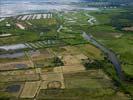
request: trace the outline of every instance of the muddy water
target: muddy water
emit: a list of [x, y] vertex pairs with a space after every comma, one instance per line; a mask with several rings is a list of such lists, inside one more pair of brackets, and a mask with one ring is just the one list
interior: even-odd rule
[[27, 48], [28, 47], [23, 44], [16, 44], [14, 45], [10, 45], [0, 46], [0, 49], [9, 50], [14, 50]]
[[0, 58], [19, 58], [24, 56], [26, 54], [23, 52], [18, 52], [20, 53], [7, 54], [2, 54], [1, 53]]

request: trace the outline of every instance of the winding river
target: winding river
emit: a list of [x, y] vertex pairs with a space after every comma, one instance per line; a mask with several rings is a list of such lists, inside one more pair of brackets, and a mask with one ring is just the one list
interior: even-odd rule
[[122, 73], [121, 65], [119, 61], [114, 52], [113, 52], [102, 45], [93, 38], [92, 35], [88, 35], [87, 33], [83, 32], [82, 35], [84, 39], [85, 39], [94, 45], [102, 51], [103, 51], [106, 56], [107, 56], [108, 60], [111, 60], [109, 61], [113, 64], [117, 74], [119, 78], [119, 79], [123, 80], [124, 78], [123, 71]]

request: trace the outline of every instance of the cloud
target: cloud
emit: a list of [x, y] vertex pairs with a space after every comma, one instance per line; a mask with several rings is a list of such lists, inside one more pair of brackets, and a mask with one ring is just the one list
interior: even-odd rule
[[[52, 9], [59, 10], [65, 10], [63, 9], [67, 10], [78, 9], [80, 9], [75, 6], [71, 5], [68, 4], [71, 2], [78, 2], [81, 0], [20, 0], [22, 1], [18, 0], [2, 0], [2, 3], [0, 7], [1, 10], [0, 11], [1, 15], [0, 13], [0, 17], [5, 17], [14, 16], [16, 15], [29, 13], [30, 11], [43, 10], [54, 10]], [[54, 2], [58, 2], [60, 3], [55, 3], [54, 5]], [[65, 2], [67, 3], [64, 3]]]
[[25, 13], [32, 10], [53, 10], [53, 9], [57, 10], [68, 9], [66, 10], [73, 9], [73, 7], [69, 5], [63, 4], [53, 4], [41, 3], [43, 4], [38, 3], [24, 2], [18, 3], [18, 2], [13, 4], [7, 3], [9, 4], [3, 4], [0, 8], [1, 9], [0, 13], [1, 13], [0, 17], [6, 17], [15, 15]]

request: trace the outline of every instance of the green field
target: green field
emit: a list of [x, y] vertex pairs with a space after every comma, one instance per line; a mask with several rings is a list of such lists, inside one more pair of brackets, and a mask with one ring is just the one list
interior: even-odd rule
[[128, 100], [128, 97], [120, 92], [117, 92], [117, 89], [115, 89], [116, 87], [110, 82], [111, 80], [106, 79], [106, 75], [100, 70], [89, 70], [91, 71], [81, 73], [71, 74], [66, 74], [64, 75], [66, 87], [66, 89], [60, 90], [54, 90], [56, 91], [48, 90], [41, 90], [39, 95], [38, 98], [39, 100], [44, 99], [59, 100], [59, 99], [63, 100], [65, 99], [74, 100], [72, 99], [81, 100], [81, 99], [88, 100], [88, 99], [95, 100], [124, 100]]
[[88, 33], [92, 34], [96, 39], [97, 39], [104, 45], [111, 49], [119, 55], [120, 60], [123, 65], [123, 69], [127, 75], [131, 75], [131, 77], [133, 77], [132, 75], [132, 71], [130, 70], [133, 70], [131, 66], [132, 66], [132, 62], [133, 54], [131, 51], [133, 50], [132, 45], [133, 44], [132, 40], [131, 36], [132, 38], [132, 32], [128, 32], [122, 31], [115, 29], [115, 27], [112, 27], [110, 24], [111, 17], [115, 16], [115, 15], [120, 13], [121, 12], [123, 11], [121, 10], [119, 10], [107, 12], [109, 10], [103, 12], [106, 12], [104, 13], [97, 13], [91, 14], [95, 16], [96, 16], [97, 20], [101, 23], [99, 25], [95, 26], [89, 28]]
[[[24, 61], [29, 61], [28, 63], [33, 64], [33, 66], [29, 65], [29, 72], [26, 73], [24, 68], [18, 71], [10, 73], [3, 73], [1, 76], [2, 79], [0, 83], [0, 99], [8, 97], [15, 98], [19, 97], [19, 95], [6, 92], [4, 90], [8, 85], [15, 84], [10, 82], [2, 83], [4, 80], [17, 81], [29, 81], [33, 81], [37, 73], [37, 79], [41, 81], [40, 75], [43, 74], [54, 71], [55, 67], [65, 66], [68, 62], [68, 60], [73, 60], [79, 61], [78, 65], [80, 64], [86, 68], [83, 72], [71, 73], [63, 74], [65, 86], [65, 89], [50, 90], [48, 89], [41, 89], [38, 95], [37, 99], [40, 100], [46, 99], [50, 100], [52, 99], [57, 100], [61, 99], [62, 100], [66, 99], [70, 100], [72, 99], [81, 100], [129, 100], [133, 93], [133, 87], [132, 83], [133, 75], [133, 41], [133, 31], [125, 31], [123, 30], [125, 19], [131, 25], [131, 18], [124, 14], [132, 13], [126, 9], [122, 8], [118, 8], [114, 9], [101, 9], [97, 11], [89, 11], [79, 10], [81, 11], [59, 12], [53, 13], [54, 18], [46, 19], [20, 20], [18, 20], [12, 17], [6, 19], [0, 23], [0, 34], [11, 34], [10, 36], [0, 37], [0, 46], [14, 44], [21, 44], [28, 45], [29, 48], [21, 50], [25, 52], [24, 56], [20, 58], [1, 58], [0, 63], [21, 62], [28, 64]], [[118, 77], [112, 64], [105, 57], [104, 53], [93, 45], [87, 41], [82, 37], [83, 31], [93, 36], [94, 40], [95, 39], [107, 48], [115, 52], [122, 66], [122, 70], [124, 73], [126, 81], [119, 81]], [[19, 51], [15, 51], [9, 50], [10, 51], [0, 50], [0, 54], [4, 54], [8, 53], [12, 54]], [[38, 50], [39, 53], [31, 55], [27, 53], [31, 50]], [[15, 78], [9, 77], [4, 79], [3, 75], [8, 74], [16, 75]], [[118, 20], [118, 23], [113, 21], [113, 18], [117, 18], [123, 14], [122, 20]], [[16, 23], [22, 24], [25, 28], [24, 30], [17, 26]], [[30, 72], [33, 73], [35, 72], [35, 76], [31, 74], [31, 76], [26, 76]], [[12, 26], [6, 26], [7, 22]], [[119, 22], [122, 25], [119, 29]], [[85, 56], [88, 59], [81, 59]], [[20, 75], [15, 74], [20, 71]], [[71, 66], [77, 66], [77, 62], [76, 65], [68, 65]], [[23, 75], [25, 72], [25, 77]], [[33, 72], [30, 70], [33, 69]], [[23, 85], [23, 82], [20, 83]], [[29, 78], [31, 77], [31, 80]]]

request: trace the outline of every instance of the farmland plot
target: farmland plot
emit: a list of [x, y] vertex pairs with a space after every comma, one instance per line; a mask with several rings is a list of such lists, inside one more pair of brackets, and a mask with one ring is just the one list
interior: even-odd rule
[[63, 75], [65, 80], [65, 89], [64, 89], [60, 91], [56, 91], [56, 94], [50, 92], [44, 89], [40, 91], [39, 95], [38, 96], [38, 100], [46, 99], [51, 100], [82, 100], [84, 97], [84, 100], [107, 100], [105, 99], [112, 100], [127, 100], [129, 99], [128, 96], [121, 92], [117, 91], [116, 87], [113, 85], [112, 80], [108, 79], [105, 76], [107, 75], [104, 73], [102, 73], [101, 69], [99, 74], [99, 70], [91, 70], [87, 72], [72, 73], [66, 74]]
[[32, 49], [33, 48], [39, 48], [33, 43], [25, 43], [25, 44], [27, 47]]
[[4, 18], [0, 18], [0, 22], [4, 21], [6, 19]]
[[32, 19], [36, 19], [36, 15], [34, 14], [32, 18]]
[[1, 78], [0, 82], [7, 82], [20, 81], [34, 81], [32, 80], [36, 81], [34, 80], [39, 80], [39, 78], [38, 74], [35, 74], [37, 73], [33, 70], [16, 70], [14, 71], [10, 71], [0, 72], [0, 78]]
[[40, 14], [38, 14], [36, 18], [37, 19], [41, 19], [42, 15]]
[[0, 78], [1, 78], [0, 82], [20, 82], [31, 81], [35, 81], [39, 80], [39, 78], [38, 74], [24, 74], [22, 75], [1, 75]]
[[47, 18], [52, 18], [52, 14], [47, 14]]
[[30, 61], [21, 61], [23, 62], [18, 62], [4, 63], [0, 63], [0, 71], [5, 70], [9, 70], [20, 69], [24, 69], [32, 67], [32, 63], [31, 65]]
[[[38, 52], [39, 51], [35, 52], [37, 53], [31, 54], [31, 56], [33, 60], [33, 61], [45, 59], [49, 59], [53, 58], [53, 56], [48, 50], [48, 49], [43, 50], [45, 49], [41, 50]], [[45, 62], [44, 60], [43, 64]]]
[[43, 17], [44, 19], [47, 18], [47, 14], [43, 14]]
[[82, 54], [75, 55], [76, 58], [80, 60], [87, 59], [88, 59], [88, 57], [81, 53]]
[[21, 24], [20, 23], [16, 23], [16, 26], [23, 30], [25, 30], [25, 27]]
[[81, 60], [76, 58], [74, 55], [64, 55], [63, 58], [64, 65], [69, 65], [80, 64], [81, 62]]
[[38, 92], [39, 88], [41, 82], [40, 81], [36, 81], [34, 82], [26, 82], [23, 89], [21, 94], [20, 97], [21, 98], [34, 98], [35, 97], [37, 92]]
[[25, 15], [20, 19], [24, 21], [25, 20], [28, 18], [28, 15]]
[[[22, 82], [9, 82], [5, 83], [0, 83], [0, 94], [5, 93], [8, 95], [6, 96], [10, 96], [19, 97], [19, 93], [20, 94], [22, 89], [24, 85], [24, 83]], [[0, 98], [2, 97], [1, 95]], [[2, 98], [1, 100], [3, 100]]]
[[26, 23], [31, 26], [33, 25], [29, 22], [27, 21], [26, 21]]
[[21, 21], [30, 20], [36, 20], [34, 19], [38, 20], [42, 18], [43, 19], [49, 18], [47, 19], [49, 19], [53, 17], [54, 16], [50, 13], [45, 13], [47, 14], [36, 14], [26, 15], [22, 15], [17, 17], [17, 20], [23, 20]]
[[85, 67], [83, 65], [79, 64], [80, 65], [68, 65], [57, 67], [56, 66], [53, 70], [55, 71], [53, 72], [57, 72], [70, 73], [74, 73], [81, 72], [85, 71]]
[[34, 49], [35, 47], [35, 49], [40, 48], [42, 48], [50, 46], [54, 46], [58, 41], [54, 40], [44, 40], [46, 41], [41, 41], [33, 43], [25, 43], [25, 45], [26, 47]]
[[17, 17], [17, 20], [22, 20], [20, 19], [24, 16], [21, 16]]
[[28, 20], [32, 19], [32, 16], [34, 15], [29, 15], [27, 19]]
[[[56, 88], [56, 85], [59, 85], [60, 84], [60, 87], [57, 88], [62, 88], [62, 89], [65, 88], [65, 85], [64, 85], [64, 77], [63, 77], [63, 74], [59, 72], [59, 73], [56, 73], [56, 72], [47, 72], [47, 73], [41, 75], [41, 77], [43, 81], [41, 86], [41, 89], [48, 89], [49, 88], [48, 85], [52, 85], [51, 83], [53, 83], [54, 86], [54, 82], [56, 83], [57, 82], [57, 84], [55, 84], [55, 88]], [[58, 83], [60, 83], [58, 84]], [[53, 88], [54, 88], [54, 87]]]

